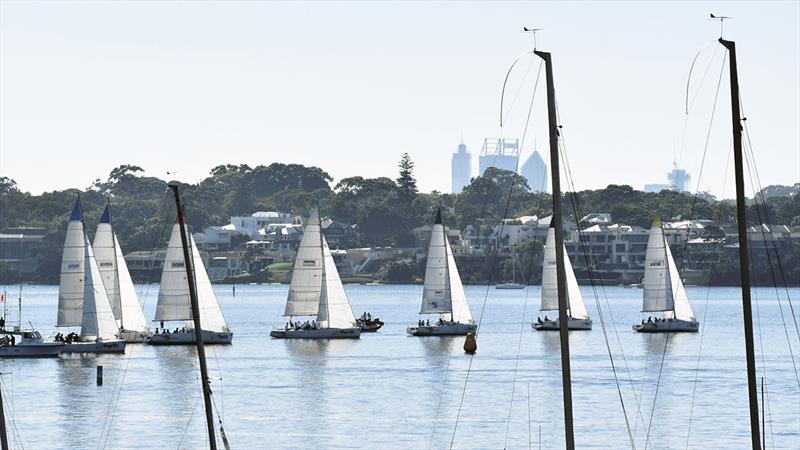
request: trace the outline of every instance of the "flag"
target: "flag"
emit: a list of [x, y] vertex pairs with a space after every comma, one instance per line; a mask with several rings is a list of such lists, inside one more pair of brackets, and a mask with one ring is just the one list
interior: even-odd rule
[[5, 293], [1, 294], [0, 295], [0, 303], [5, 302], [6, 298], [6, 297]]

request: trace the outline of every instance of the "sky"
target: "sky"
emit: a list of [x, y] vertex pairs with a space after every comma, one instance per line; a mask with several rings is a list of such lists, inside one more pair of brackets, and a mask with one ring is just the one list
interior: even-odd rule
[[[665, 183], [674, 162], [692, 174], [691, 187], [723, 197], [732, 196], [728, 73], [722, 66], [724, 53], [714, 41], [700, 52], [690, 85], [691, 113], [685, 114], [687, 75], [697, 52], [720, 35], [719, 24], [708, 20], [709, 12], [734, 17], [725, 24], [724, 37], [736, 41], [743, 106], [761, 185], [799, 183], [800, 177], [800, 2], [361, 2], [30, 2], [0, 0], [0, 175], [15, 179], [21, 189], [35, 193], [72, 187], [85, 188], [120, 164], [139, 164], [149, 175], [197, 183], [217, 164], [297, 163], [321, 167], [337, 180], [350, 176], [395, 176], [402, 152], [411, 154], [420, 191], [450, 191], [450, 157], [462, 139], [474, 156], [473, 171], [477, 173], [477, 157], [485, 137], [522, 138], [534, 86], [536, 93], [522, 151], [523, 160], [537, 147], [548, 163], [544, 76], [535, 84], [539, 61], [523, 56], [508, 80], [504, 128], [499, 126], [501, 87], [510, 63], [533, 47], [531, 36], [520, 32], [523, 26], [544, 28], [537, 35], [537, 48], [552, 52], [559, 111], [573, 183], [577, 189], [602, 188], [609, 184], [627, 184], [639, 189], [646, 183]], [[713, 122], [714, 94], [720, 85]]]

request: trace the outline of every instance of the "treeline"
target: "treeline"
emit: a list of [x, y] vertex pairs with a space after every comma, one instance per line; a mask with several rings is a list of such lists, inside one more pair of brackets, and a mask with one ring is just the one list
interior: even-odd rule
[[[228, 224], [232, 215], [247, 215], [260, 210], [275, 210], [304, 215], [312, 205], [319, 205], [322, 214], [357, 228], [359, 246], [405, 246], [414, 244], [413, 228], [431, 223], [436, 210], [441, 207], [446, 225], [463, 229], [470, 224], [485, 235], [505, 217], [528, 215], [546, 216], [552, 212], [552, 197], [547, 193], [530, 193], [525, 178], [508, 171], [492, 168], [473, 180], [460, 194], [418, 192], [411, 159], [405, 154], [400, 162], [397, 178], [366, 178], [359, 176], [344, 178], [334, 184], [331, 176], [321, 168], [279, 163], [251, 167], [247, 165], [220, 165], [211, 169], [209, 176], [196, 184], [179, 183], [187, 211], [188, 223], [194, 232], [207, 226]], [[126, 252], [164, 247], [168, 227], [175, 218], [174, 204], [167, 194], [167, 180], [143, 175], [143, 168], [132, 165], [123, 165], [114, 169], [105, 180], [97, 179], [86, 189], [68, 189], [35, 195], [18, 190], [15, 180], [0, 176], [0, 229], [19, 226], [44, 227], [48, 229], [39, 258], [38, 282], [57, 279], [67, 219], [76, 196], [81, 195], [85, 220], [91, 235], [106, 203], [110, 200], [115, 229]], [[730, 201], [719, 201], [708, 195], [695, 196], [672, 191], [645, 193], [624, 185], [610, 185], [604, 189], [580, 191], [562, 196], [562, 209], [573, 221], [590, 212], [610, 212], [616, 222], [647, 227], [656, 215], [664, 220], [700, 218], [718, 220], [721, 225], [735, 223], [735, 205]], [[750, 206], [749, 219], [753, 224], [761, 222], [800, 225], [800, 187], [799, 183], [791, 187], [769, 187], [763, 207]], [[8, 278], [7, 270], [0, 267], [0, 277]], [[775, 195], [789, 189], [789, 196]]]

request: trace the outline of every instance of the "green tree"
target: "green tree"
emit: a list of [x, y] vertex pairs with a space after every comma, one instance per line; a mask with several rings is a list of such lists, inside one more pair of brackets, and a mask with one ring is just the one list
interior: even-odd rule
[[408, 153], [404, 153], [398, 165], [399, 169], [399, 176], [396, 181], [398, 188], [400, 201], [403, 203], [403, 206], [410, 206], [418, 193], [416, 181], [413, 173], [414, 165]]

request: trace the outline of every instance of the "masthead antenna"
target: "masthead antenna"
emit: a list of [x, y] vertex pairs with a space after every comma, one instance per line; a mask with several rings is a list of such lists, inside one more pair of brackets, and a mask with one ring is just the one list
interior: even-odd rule
[[720, 38], [724, 37], [723, 36], [723, 33], [724, 21], [728, 19], [732, 19], [732, 17], [726, 16], [716, 16], [715, 14], [711, 13], [710, 15], [710, 19], [708, 20], [718, 20], [720, 23]]
[[525, 32], [532, 33], [533, 37], [534, 51], [537, 47], [536, 42], [536, 32], [542, 30], [542, 28], [533, 28], [523, 27], [522, 33], [523, 32]]

